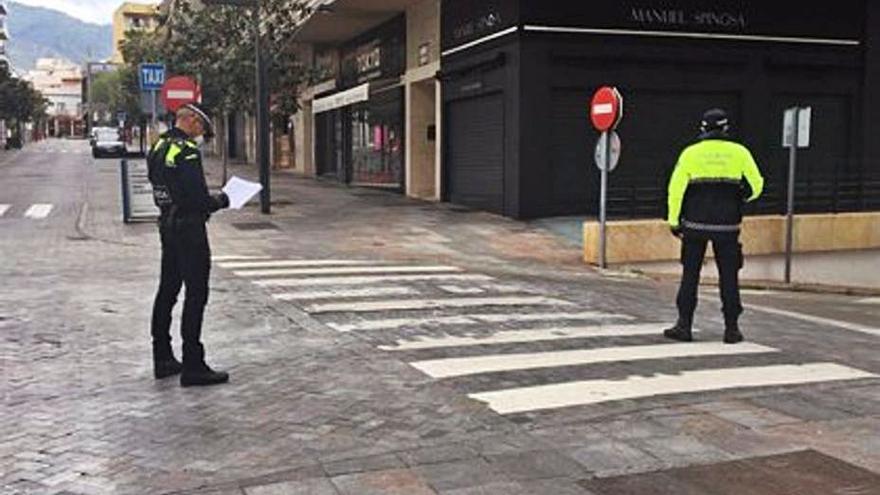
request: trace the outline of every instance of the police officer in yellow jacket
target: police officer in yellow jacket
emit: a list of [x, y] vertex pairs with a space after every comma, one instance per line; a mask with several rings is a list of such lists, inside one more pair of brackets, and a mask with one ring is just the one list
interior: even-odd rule
[[[184, 386], [217, 384], [228, 382], [228, 373], [214, 371], [205, 363], [203, 346], [200, 340], [203, 315], [209, 292], [210, 252], [206, 224], [210, 214], [230, 204], [225, 194], [211, 195], [208, 190], [202, 166], [202, 159], [197, 140], [203, 137], [210, 138], [212, 134], [211, 118], [196, 104], [188, 104], [177, 110], [175, 126], [161, 137], [152, 147], [148, 156], [149, 173], [154, 192], [154, 201], [160, 209], [159, 229], [162, 249], [161, 277], [153, 308], [151, 327], [155, 378], [162, 378], [180, 373], [180, 383]], [[186, 285], [186, 290], [181, 324], [181, 335], [183, 342], [183, 363], [178, 362], [173, 355], [170, 331], [172, 312], [182, 285]]]
[[761, 195], [764, 181], [748, 148], [729, 139], [730, 124], [726, 113], [719, 109], [711, 109], [703, 115], [698, 142], [686, 148], [681, 154], [668, 186], [668, 223], [673, 234], [682, 241], [681, 260], [683, 272], [677, 298], [679, 317], [675, 325], [663, 332], [667, 338], [682, 341], [691, 341], [693, 316], [697, 303], [697, 293], [702, 265], [708, 241], [712, 243], [719, 275], [725, 325], [724, 342], [734, 344], [744, 340], [738, 326], [738, 319], [742, 311], [739, 291], [738, 272], [744, 263], [739, 236], [743, 202], [753, 201]]

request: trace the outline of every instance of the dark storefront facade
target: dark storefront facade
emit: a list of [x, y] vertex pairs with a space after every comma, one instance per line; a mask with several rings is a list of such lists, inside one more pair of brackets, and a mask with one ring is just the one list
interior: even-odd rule
[[621, 163], [609, 180], [609, 215], [613, 218], [656, 218], [665, 215], [665, 186], [679, 151], [694, 139], [700, 115], [708, 108], [723, 107], [732, 115], [735, 136], [752, 149], [767, 180], [766, 196], [754, 212], [781, 213], [784, 209], [788, 153], [781, 145], [783, 109], [796, 104], [812, 106], [812, 146], [800, 153], [796, 192], [798, 212], [832, 212], [880, 210], [880, 6], [870, 6], [862, 0], [843, 0], [806, 9], [799, 2], [717, 1], [708, 6], [696, 0], [669, 0], [661, 10], [654, 2], [609, 2], [598, 4], [572, 0], [446, 0], [442, 9], [442, 64], [444, 131], [442, 196], [449, 201], [517, 218], [596, 213], [600, 178], [592, 157], [598, 135], [589, 124], [588, 104], [593, 91], [603, 85], [616, 85], [625, 97], [625, 116], [618, 130], [624, 145]]
[[404, 92], [400, 79], [405, 69], [405, 19], [402, 15], [344, 44], [339, 50], [336, 88], [328, 94], [317, 95], [314, 104], [316, 174], [348, 184], [402, 190], [404, 181]]

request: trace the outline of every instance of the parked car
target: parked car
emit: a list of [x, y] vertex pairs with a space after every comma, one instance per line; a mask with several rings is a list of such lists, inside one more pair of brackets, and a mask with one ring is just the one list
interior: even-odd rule
[[126, 147], [124, 143], [120, 138], [118, 130], [113, 128], [100, 128], [95, 130], [94, 135], [94, 143], [92, 146], [92, 156], [96, 158], [107, 157], [124, 157], [126, 154]]

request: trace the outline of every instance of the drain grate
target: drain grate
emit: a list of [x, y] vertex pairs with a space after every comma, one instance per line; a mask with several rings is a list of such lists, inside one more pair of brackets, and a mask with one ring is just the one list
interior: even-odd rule
[[233, 223], [232, 226], [240, 230], [248, 231], [269, 230], [279, 230], [278, 226], [270, 222], [243, 222], [241, 223]]
[[733, 494], [766, 495], [794, 494], [803, 495], [875, 495], [880, 493], [880, 475], [837, 459], [812, 450], [798, 452], [655, 472], [581, 481], [580, 485], [598, 495], [645, 495], [668, 494], [691, 495], [722, 495]]

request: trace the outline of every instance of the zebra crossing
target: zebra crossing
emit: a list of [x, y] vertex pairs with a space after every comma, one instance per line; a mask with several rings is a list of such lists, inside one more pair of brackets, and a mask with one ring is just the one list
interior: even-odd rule
[[757, 389], [878, 378], [870, 372], [834, 362], [802, 362], [792, 351], [750, 342], [730, 346], [714, 339], [685, 344], [662, 339], [663, 323], [641, 321], [632, 315], [598, 310], [529, 283], [507, 280], [445, 264], [425, 264], [346, 259], [281, 259], [258, 255], [214, 257], [217, 265], [267, 291], [273, 299], [295, 305], [337, 332], [356, 334], [368, 342], [380, 353], [401, 360], [432, 379], [447, 382], [469, 397], [482, 402], [499, 414], [515, 414], [634, 400], [741, 389]]
[[29, 205], [25, 208], [18, 207], [11, 204], [0, 203], [0, 218], [24, 218], [34, 220], [42, 220], [48, 218], [54, 209], [54, 204], [39, 203]]

